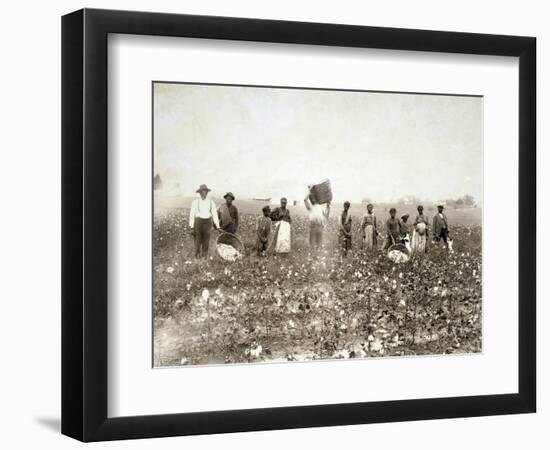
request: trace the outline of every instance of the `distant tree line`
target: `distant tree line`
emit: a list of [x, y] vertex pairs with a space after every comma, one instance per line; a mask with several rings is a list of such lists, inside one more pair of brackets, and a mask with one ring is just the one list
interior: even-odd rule
[[474, 197], [470, 195], [465, 195], [456, 199], [448, 199], [444, 201], [447, 207], [456, 209], [465, 208], [472, 208], [476, 207], [476, 203]]
[[[449, 208], [457, 209], [464, 208], [473, 208], [477, 207], [475, 200], [475, 198], [471, 195], [468, 194], [461, 197], [454, 199], [447, 199], [440, 202], [444, 204]], [[409, 195], [411, 196], [405, 196], [391, 203], [402, 206], [407, 205], [413, 205], [428, 204], [432, 203], [427, 201], [425, 202], [415, 196]], [[364, 197], [361, 202], [364, 204], [372, 203], [372, 199], [368, 197]], [[433, 206], [428, 206], [428, 210], [434, 210]]]

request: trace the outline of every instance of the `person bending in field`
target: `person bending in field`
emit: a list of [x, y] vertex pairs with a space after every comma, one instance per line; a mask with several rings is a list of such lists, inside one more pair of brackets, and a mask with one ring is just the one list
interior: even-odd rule
[[216, 210], [216, 205], [212, 199], [207, 198], [210, 189], [203, 183], [196, 192], [200, 194], [200, 197], [192, 201], [189, 219], [189, 225], [191, 229], [191, 233], [194, 237], [195, 249], [195, 258], [206, 258], [208, 255], [210, 239], [210, 231], [213, 225], [218, 230], [220, 229], [219, 225], [218, 214]]
[[237, 208], [233, 204], [235, 197], [231, 192], [227, 192], [224, 197], [226, 203], [219, 206], [218, 211], [219, 220], [221, 229], [226, 232], [233, 234], [237, 233], [239, 222], [239, 213]]
[[291, 250], [291, 219], [290, 212], [287, 207], [287, 200], [284, 196], [280, 201], [280, 207], [275, 208], [271, 213], [270, 217], [273, 222], [275, 222], [275, 235], [272, 243], [275, 253], [288, 254]]
[[386, 222], [386, 229], [387, 235], [383, 250], [387, 250], [391, 245], [401, 242], [401, 222], [396, 217], [396, 209], [394, 208], [389, 209], [390, 217]]
[[352, 219], [350, 211], [350, 202], [345, 200], [343, 207], [344, 208], [340, 217], [339, 239], [341, 244], [342, 254], [345, 258], [347, 256], [348, 252], [352, 250]]
[[269, 206], [265, 206], [262, 210], [263, 215], [257, 218], [256, 225], [256, 233], [257, 237], [256, 242], [256, 247], [258, 256], [265, 256], [268, 249], [269, 238], [271, 231], [271, 211]]
[[376, 216], [373, 211], [373, 205], [368, 203], [367, 207], [367, 211], [364, 216], [361, 225], [363, 240], [362, 247], [367, 250], [372, 250], [377, 248], [377, 238], [379, 234], [378, 229], [377, 220]]
[[330, 202], [325, 205], [317, 204], [313, 204], [311, 198], [311, 186], [309, 189], [304, 200], [305, 206], [309, 213], [309, 242], [311, 250], [317, 250], [322, 247], [323, 235], [325, 225], [328, 220], [330, 213]]
[[442, 239], [445, 244], [446, 249], [448, 250], [449, 229], [447, 217], [443, 211], [445, 206], [441, 205], [438, 205], [438, 213], [434, 216], [433, 221], [433, 236], [435, 242], [440, 242]]
[[417, 209], [418, 213], [416, 217], [413, 225], [412, 246], [412, 251], [416, 253], [426, 253], [428, 249], [427, 245], [428, 237], [428, 233], [429, 221], [427, 216], [423, 214], [424, 209], [422, 205], [418, 205]]

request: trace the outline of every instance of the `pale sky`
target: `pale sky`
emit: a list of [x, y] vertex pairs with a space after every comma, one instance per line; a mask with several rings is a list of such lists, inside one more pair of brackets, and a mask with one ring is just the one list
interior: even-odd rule
[[154, 83], [154, 172], [159, 173], [165, 184], [180, 183], [183, 195], [193, 195], [199, 184], [206, 182], [216, 196], [230, 190], [240, 198], [286, 196], [290, 199], [302, 200], [308, 184], [326, 178], [331, 180], [335, 200], [360, 201], [364, 196], [380, 202], [392, 201], [404, 196], [413, 195], [423, 200], [434, 201], [471, 194], [482, 204], [483, 168], [483, 99], [474, 97], [289, 89]]

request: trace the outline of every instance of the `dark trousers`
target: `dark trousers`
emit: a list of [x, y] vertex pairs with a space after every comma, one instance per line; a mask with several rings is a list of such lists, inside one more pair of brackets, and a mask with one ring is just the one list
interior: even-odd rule
[[339, 237], [342, 253], [345, 256], [352, 248], [352, 239], [351, 235], [349, 236], [346, 235], [341, 232], [339, 236]]
[[435, 236], [435, 240], [438, 242], [441, 242], [439, 241], [443, 240], [445, 244], [445, 247], [448, 251], [448, 228], [442, 228], [439, 234]]
[[257, 253], [258, 255], [265, 254], [266, 251], [267, 253], [268, 247], [268, 241], [266, 240], [265, 242], [259, 239], [261, 238], [257, 237], [257, 241], [256, 245], [257, 249]]
[[323, 225], [318, 223], [311, 223], [310, 226], [309, 243], [311, 249], [317, 249], [322, 246], [323, 234]]
[[206, 258], [208, 255], [210, 239], [210, 234], [212, 226], [212, 219], [195, 218], [194, 230], [195, 234], [194, 238], [195, 244], [195, 256], [198, 258], [202, 257]]
[[439, 242], [442, 238], [445, 244], [447, 244], [448, 240], [448, 228], [442, 228], [440, 232], [439, 236], [436, 236], [436, 240]]

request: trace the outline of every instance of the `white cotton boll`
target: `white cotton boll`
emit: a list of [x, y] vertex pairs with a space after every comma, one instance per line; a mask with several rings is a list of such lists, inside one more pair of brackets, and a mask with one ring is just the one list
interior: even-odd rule
[[377, 339], [371, 344], [371, 348], [373, 351], [382, 352], [383, 352], [383, 347], [382, 342], [378, 339]]
[[224, 260], [231, 261], [235, 261], [241, 257], [242, 257], [242, 254], [236, 249], [233, 246], [225, 244], [218, 244], [218, 251], [220, 255]]
[[166, 270], [166, 272], [170, 274], [174, 273], [175, 269], [172, 267], [168, 267]]
[[210, 294], [209, 295], [209, 290], [205, 288], [202, 292], [201, 294], [202, 300], [206, 302], [209, 298]]
[[251, 357], [257, 358], [261, 355], [263, 350], [262, 346], [258, 344], [255, 348], [250, 349], [249, 353]]
[[345, 349], [342, 350], [338, 351], [334, 354], [335, 359], [336, 358], [341, 359], [349, 359], [350, 355], [349, 351]]

